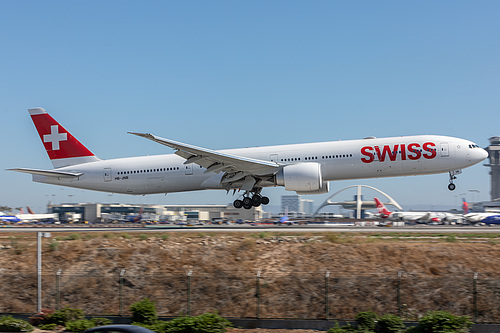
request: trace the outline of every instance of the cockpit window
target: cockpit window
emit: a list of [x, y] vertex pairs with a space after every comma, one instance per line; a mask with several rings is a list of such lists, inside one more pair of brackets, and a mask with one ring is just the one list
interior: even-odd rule
[[480, 148], [479, 145], [475, 144], [469, 144], [469, 148], [473, 149], [474, 148]]

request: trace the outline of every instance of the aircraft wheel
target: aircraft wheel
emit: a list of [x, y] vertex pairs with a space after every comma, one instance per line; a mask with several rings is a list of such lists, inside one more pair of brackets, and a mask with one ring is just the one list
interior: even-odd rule
[[455, 190], [456, 187], [454, 183], [450, 183], [448, 186], [448, 189], [451, 191]]
[[233, 203], [233, 206], [238, 209], [242, 208], [243, 206], [243, 201], [237, 199], [237, 201], [236, 199]]
[[248, 210], [252, 208], [254, 206], [251, 204], [249, 205], [243, 205], [243, 208]]
[[264, 196], [261, 198], [261, 204], [264, 205], [265, 205], [269, 204], [270, 201], [268, 197]]
[[253, 206], [252, 201], [253, 200], [249, 197], [244, 197], [243, 200], [243, 207], [246, 208], [246, 206], [250, 206], [251, 207]]
[[256, 194], [252, 198], [252, 202], [253, 206], [257, 207], [261, 205], [262, 201], [262, 197], [261, 196]]

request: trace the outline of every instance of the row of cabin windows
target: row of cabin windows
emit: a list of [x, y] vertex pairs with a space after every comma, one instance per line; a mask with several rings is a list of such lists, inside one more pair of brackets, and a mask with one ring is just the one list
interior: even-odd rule
[[152, 169], [142, 170], [124, 171], [118, 172], [118, 175], [138, 174], [145, 173], [159, 172], [170, 171], [180, 170], [180, 168], [179, 167], [173, 167], [169, 168], [164, 168]]
[[353, 157], [353, 154], [342, 154], [340, 155], [334, 155], [322, 156], [323, 159], [329, 159], [340, 158], [344, 158]]
[[[342, 158], [353, 157], [353, 154], [343, 154], [339, 155], [333, 155], [323, 156], [320, 158], [325, 159]], [[300, 161], [301, 161], [301, 158], [283, 158], [285, 159], [281, 159], [281, 162]], [[306, 157], [303, 159], [308, 161], [312, 160], [318, 160], [318, 157]]]

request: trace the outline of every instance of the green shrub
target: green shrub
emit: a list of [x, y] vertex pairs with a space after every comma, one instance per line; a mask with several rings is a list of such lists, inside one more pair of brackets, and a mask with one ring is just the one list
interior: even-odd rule
[[132, 321], [135, 322], [147, 324], [153, 324], [158, 321], [158, 317], [155, 305], [149, 298], [144, 298], [144, 299], [131, 305], [130, 309], [132, 313]]
[[395, 315], [389, 314], [385, 314], [387, 315], [380, 316], [377, 320], [375, 327], [375, 333], [395, 333], [404, 332], [406, 328], [401, 318]]
[[[341, 327], [338, 322], [337, 322], [334, 327], [330, 328], [327, 332], [328, 333], [339, 333], [358, 332], [362, 332], [364, 331], [358, 330], [357, 330], [352, 326], [350, 324]], [[367, 330], [366, 332], [368, 332]]]
[[84, 319], [84, 314], [83, 310], [79, 309], [74, 309], [72, 308], [66, 307], [64, 308], [56, 311], [50, 315], [48, 319], [48, 323], [56, 323], [54, 324], [65, 326], [66, 323], [72, 321], [78, 320], [80, 319]]
[[73, 321], [67, 322], [65, 326], [67, 331], [78, 333], [82, 332], [90, 328], [96, 327], [97, 326], [94, 321], [86, 319], [79, 319]]
[[65, 239], [70, 240], [77, 240], [81, 239], [81, 234], [78, 234], [75, 233], [71, 234]]
[[97, 326], [101, 326], [110, 325], [114, 322], [111, 320], [106, 318], [102, 318], [96, 317], [97, 318], [92, 318], [91, 321], [93, 321], [96, 327]]
[[357, 314], [355, 318], [357, 325], [359, 329], [371, 330], [371, 331], [375, 330], [375, 327], [378, 319], [378, 315], [376, 313], [369, 311], [365, 312], [361, 312]]
[[424, 333], [440, 333], [463, 332], [468, 332], [473, 323], [468, 316], [456, 316], [449, 313], [445, 311], [431, 311], [419, 320], [418, 331]]
[[9, 316], [4, 316], [0, 318], [0, 332], [30, 332], [34, 330], [33, 326], [26, 321], [18, 319], [15, 319]]
[[79, 319], [72, 321], [66, 322], [65, 326], [67, 331], [69, 331], [77, 333], [82, 332], [90, 328], [112, 324], [112, 321], [106, 318], [93, 318], [91, 319]]
[[53, 240], [53, 241], [49, 243], [49, 251], [55, 251], [59, 249], [60, 243], [55, 240]]
[[224, 333], [228, 327], [232, 327], [231, 322], [215, 313], [206, 313], [199, 316], [193, 317], [186, 316], [177, 318], [170, 321], [166, 323], [165, 330], [166, 333]]
[[44, 330], [55, 330], [57, 326], [57, 324], [53, 323], [49, 324], [43, 324], [38, 326], [39, 329]]

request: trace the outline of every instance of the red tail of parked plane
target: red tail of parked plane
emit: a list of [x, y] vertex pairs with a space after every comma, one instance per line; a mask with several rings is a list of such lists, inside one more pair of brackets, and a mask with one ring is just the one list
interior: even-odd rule
[[463, 210], [463, 214], [468, 214], [469, 210], [469, 208], [468, 203], [467, 203], [465, 198], [461, 199], [463, 200], [462, 205]]
[[374, 200], [376, 204], [377, 210], [381, 217], [384, 218], [388, 218], [392, 213], [392, 212], [388, 210], [385, 206], [378, 198], [374, 198]]

